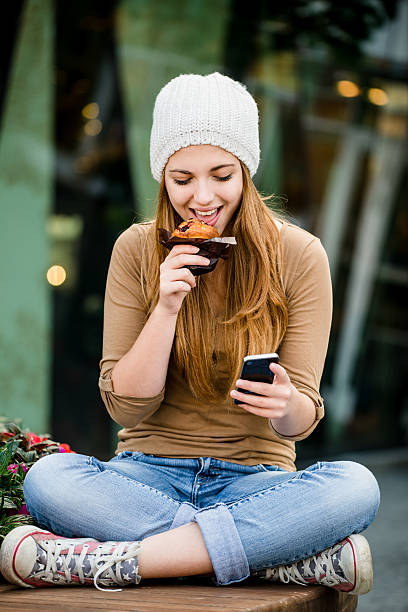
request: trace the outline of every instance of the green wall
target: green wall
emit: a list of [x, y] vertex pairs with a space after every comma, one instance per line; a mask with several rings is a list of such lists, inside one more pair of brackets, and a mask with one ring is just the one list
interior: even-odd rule
[[193, 73], [206, 74], [222, 69], [226, 22], [230, 15], [230, 0], [209, 0], [205, 2], [190, 0], [174, 0], [168, 3], [145, 0], [122, 0], [118, 8], [116, 26], [120, 79], [125, 112], [133, 189], [137, 200], [137, 212], [141, 216], [150, 216], [154, 211], [158, 186], [150, 174], [149, 145], [154, 101], [160, 89], [171, 79], [182, 73]]
[[24, 426], [42, 433], [49, 429], [50, 391], [50, 293], [46, 275], [49, 259], [49, 246], [46, 231], [46, 221], [51, 208], [52, 186], [52, 135], [53, 113], [52, 85], [53, 65], [53, 0], [28, 0], [24, 5], [10, 73], [0, 132], [0, 208], [1, 212], [0, 239], [0, 413], [13, 418], [22, 417]]

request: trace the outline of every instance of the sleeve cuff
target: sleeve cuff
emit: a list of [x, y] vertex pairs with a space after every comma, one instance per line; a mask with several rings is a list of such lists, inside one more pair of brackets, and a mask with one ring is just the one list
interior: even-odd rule
[[315, 405], [316, 412], [315, 419], [308, 429], [301, 433], [292, 436], [288, 436], [280, 434], [272, 425], [270, 418], [269, 420], [269, 425], [274, 434], [277, 438], [286, 440], [295, 441], [300, 441], [308, 437], [314, 430], [324, 415], [324, 405], [323, 400], [320, 395], [317, 396], [309, 390], [297, 387], [298, 391], [306, 395], [312, 399]]
[[158, 395], [145, 398], [119, 394], [113, 391], [113, 385], [109, 374], [99, 378], [99, 386], [102, 398], [111, 417], [118, 424], [125, 428], [135, 427], [139, 423], [145, 419], [150, 417], [159, 408], [164, 397], [165, 390], [164, 386]]
[[163, 399], [164, 393], [164, 388], [156, 395], [148, 397], [138, 397], [125, 395], [114, 392], [112, 380], [109, 375], [108, 379], [101, 376], [99, 379], [99, 388], [103, 391], [111, 394], [112, 396], [120, 399], [121, 398], [125, 400], [130, 401], [134, 400], [137, 405], [141, 403], [155, 402], [159, 399]]

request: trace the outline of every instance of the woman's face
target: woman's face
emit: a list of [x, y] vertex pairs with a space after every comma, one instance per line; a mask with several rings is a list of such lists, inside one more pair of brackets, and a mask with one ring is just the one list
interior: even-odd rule
[[242, 170], [239, 160], [232, 154], [219, 147], [211, 145], [192, 145], [179, 150], [170, 157], [165, 168], [165, 183], [168, 195], [175, 210], [184, 220], [194, 217], [216, 227], [221, 236], [241, 201], [243, 185]]

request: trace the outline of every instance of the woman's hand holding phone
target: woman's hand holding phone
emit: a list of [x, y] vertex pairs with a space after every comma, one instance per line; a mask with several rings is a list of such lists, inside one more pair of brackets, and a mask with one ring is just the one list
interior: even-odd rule
[[256, 415], [274, 420], [283, 418], [288, 415], [291, 409], [291, 401], [293, 394], [294, 388], [286, 371], [282, 366], [273, 362], [269, 364], [269, 371], [274, 374], [272, 383], [262, 382], [240, 378], [236, 383], [237, 388], [251, 393], [245, 393], [235, 390], [231, 392], [231, 396], [240, 407]]
[[209, 265], [210, 259], [195, 254], [199, 251], [199, 247], [190, 245], [175, 245], [160, 266], [160, 294], [158, 306], [169, 314], [173, 315], [177, 315], [180, 309], [185, 296], [196, 286], [196, 279], [190, 270], [185, 267], [187, 265]]

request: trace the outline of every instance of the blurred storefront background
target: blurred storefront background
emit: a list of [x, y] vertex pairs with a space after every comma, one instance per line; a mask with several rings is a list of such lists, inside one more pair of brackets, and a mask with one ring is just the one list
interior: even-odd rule
[[258, 102], [261, 118], [261, 164], [254, 181], [263, 194], [277, 193], [291, 221], [319, 236], [329, 255], [334, 291], [334, 318], [328, 357], [322, 381], [327, 417], [310, 439], [297, 446], [299, 456], [403, 446], [408, 442], [408, 181], [406, 147], [408, 115], [408, 0], [299, 1], [286, 3], [234, 0], [113, 0], [60, 2], [51, 0], [16, 0], [5, 4], [1, 23], [0, 128], [0, 414], [22, 418], [26, 426], [69, 442], [75, 450], [107, 457], [112, 453], [114, 427], [104, 410], [97, 385], [102, 339], [104, 285], [113, 242], [126, 227], [153, 214], [157, 189], [149, 168], [149, 137], [154, 99], [163, 84], [180, 73], [207, 73], [217, 70], [245, 83]]

